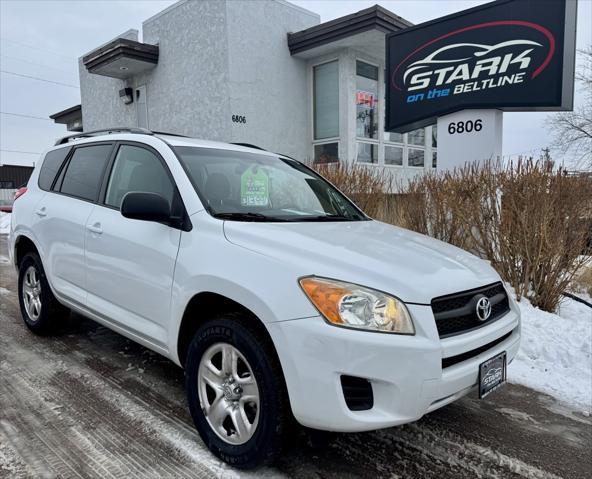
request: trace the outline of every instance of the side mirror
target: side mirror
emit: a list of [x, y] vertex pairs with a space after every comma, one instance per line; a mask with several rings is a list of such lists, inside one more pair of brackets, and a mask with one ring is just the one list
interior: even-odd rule
[[121, 214], [127, 218], [146, 221], [169, 223], [171, 219], [171, 208], [167, 200], [159, 194], [146, 192], [129, 192], [124, 196], [121, 207]]

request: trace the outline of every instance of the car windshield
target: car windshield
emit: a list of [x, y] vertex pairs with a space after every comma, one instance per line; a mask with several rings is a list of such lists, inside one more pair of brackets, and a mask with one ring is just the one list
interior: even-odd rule
[[313, 171], [295, 160], [274, 156], [245, 152], [194, 147], [174, 147], [203, 203], [213, 216], [223, 219], [243, 221], [354, 221], [369, 219], [341, 193]]

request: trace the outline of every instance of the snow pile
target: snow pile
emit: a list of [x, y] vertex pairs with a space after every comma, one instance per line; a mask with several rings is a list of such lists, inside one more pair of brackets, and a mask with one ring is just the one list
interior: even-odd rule
[[592, 414], [592, 309], [583, 304], [567, 298], [561, 304], [557, 315], [548, 313], [535, 308], [524, 297], [519, 304], [522, 315], [522, 339], [520, 349], [516, 357], [508, 369], [508, 380], [549, 394], [575, 407], [586, 414]]
[[7, 234], [9, 233], [11, 217], [10, 213], [0, 212], [0, 234]]

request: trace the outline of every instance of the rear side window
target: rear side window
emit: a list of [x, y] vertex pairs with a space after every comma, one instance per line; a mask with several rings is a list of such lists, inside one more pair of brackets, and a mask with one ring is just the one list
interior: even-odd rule
[[91, 201], [96, 201], [100, 189], [103, 171], [108, 160], [110, 152], [112, 148], [112, 144], [103, 144], [76, 148], [67, 166], [67, 169], [63, 178], [60, 191], [65, 194]]
[[43, 190], [48, 191], [50, 190], [55, 178], [61, 167], [61, 166], [72, 148], [69, 147], [53, 150], [47, 153], [43, 161], [40, 172], [38, 182], [39, 187]]

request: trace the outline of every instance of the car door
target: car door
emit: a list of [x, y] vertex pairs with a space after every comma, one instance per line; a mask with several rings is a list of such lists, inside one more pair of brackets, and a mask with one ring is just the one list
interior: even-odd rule
[[[42, 198], [36, 206], [34, 214], [34, 229], [48, 277], [54, 289], [58, 295], [80, 305], [84, 305], [86, 301], [86, 281], [84, 244], [85, 238], [85, 225], [98, 199], [103, 176], [114, 142], [76, 146], [63, 166], [57, 179], [44, 183], [44, 178], [40, 178], [39, 185], [41, 189], [50, 190]], [[65, 151], [55, 150], [56, 166], [59, 162], [59, 154]]]
[[166, 348], [167, 330], [174, 270], [181, 234], [180, 230], [161, 223], [129, 219], [121, 215], [120, 209], [123, 198], [130, 191], [158, 193], [171, 204], [178, 199], [178, 192], [165, 162], [156, 151], [149, 147], [138, 143], [119, 143], [105, 182], [100, 203], [93, 211], [86, 222], [86, 279], [88, 295], [87, 304], [90, 309], [100, 314], [108, 321], [153, 344]]

